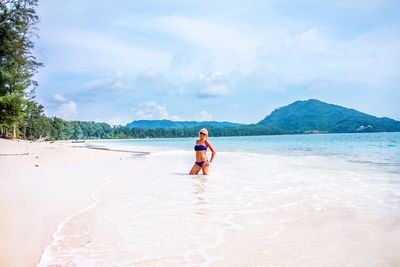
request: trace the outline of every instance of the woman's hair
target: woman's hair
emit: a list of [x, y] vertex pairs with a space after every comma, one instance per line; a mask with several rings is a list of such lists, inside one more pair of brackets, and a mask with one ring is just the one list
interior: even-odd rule
[[208, 130], [206, 128], [202, 128], [199, 132], [200, 133], [198, 134], [203, 133], [206, 135], [206, 140], [208, 137]]

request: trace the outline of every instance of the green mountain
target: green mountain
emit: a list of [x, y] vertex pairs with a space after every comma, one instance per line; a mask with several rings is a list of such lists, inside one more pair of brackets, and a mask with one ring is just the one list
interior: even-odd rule
[[154, 129], [161, 128], [168, 129], [175, 128], [208, 127], [221, 128], [242, 126], [242, 124], [229, 122], [206, 121], [199, 122], [197, 121], [182, 121], [160, 120], [136, 120], [126, 125], [127, 127], [132, 128]]
[[277, 109], [260, 121], [257, 125], [267, 126], [289, 133], [325, 132], [335, 133], [358, 132], [383, 132], [400, 131], [400, 122], [389, 118], [380, 118], [360, 112], [356, 110], [347, 108], [340, 106], [326, 103], [313, 99], [305, 101], [297, 101], [289, 105]]
[[297, 101], [293, 103], [275, 110], [272, 113], [256, 124], [242, 124], [229, 122], [205, 121], [201, 122], [195, 121], [148, 120], [137, 120], [125, 125], [131, 129], [144, 129], [148, 130], [157, 129], [176, 129], [180, 130], [185, 129], [197, 129], [205, 127], [212, 131], [214, 135], [221, 135], [225, 136], [232, 135], [253, 135], [276, 134], [305, 133], [342, 133], [365, 132], [389, 132], [400, 131], [400, 122], [389, 118], [380, 118], [351, 109], [313, 99], [303, 101]]

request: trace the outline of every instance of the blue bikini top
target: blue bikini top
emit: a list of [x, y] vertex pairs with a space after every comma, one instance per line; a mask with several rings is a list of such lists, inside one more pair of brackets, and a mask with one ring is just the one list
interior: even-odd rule
[[206, 151], [207, 149], [207, 147], [203, 145], [195, 145], [194, 148], [195, 151], [204, 151], [202, 150]]

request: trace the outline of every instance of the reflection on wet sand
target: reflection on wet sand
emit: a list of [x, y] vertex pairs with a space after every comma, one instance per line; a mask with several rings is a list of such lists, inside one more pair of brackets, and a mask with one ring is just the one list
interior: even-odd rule
[[192, 178], [194, 187], [193, 193], [196, 200], [195, 208], [194, 212], [199, 215], [204, 216], [206, 216], [210, 214], [210, 210], [207, 206], [208, 203], [205, 197], [205, 193], [206, 191], [208, 178], [205, 176], [201, 176], [197, 175]]

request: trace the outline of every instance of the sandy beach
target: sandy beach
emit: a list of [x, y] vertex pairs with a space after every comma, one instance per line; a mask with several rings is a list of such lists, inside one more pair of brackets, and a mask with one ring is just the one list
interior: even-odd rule
[[[131, 147], [120, 141], [109, 143], [109, 148], [119, 150], [88, 149], [84, 144], [68, 142], [37, 142], [0, 140], [0, 237], [0, 266], [210, 266], [218, 267], [247, 266], [398, 266], [400, 261], [397, 251], [400, 245], [399, 206], [399, 173], [389, 165], [373, 164], [335, 156], [282, 153], [253, 153], [220, 149], [210, 176], [186, 175], [194, 160], [192, 150], [179, 148], [178, 140], [150, 140], [147, 148], [144, 141], [132, 143]], [[149, 156], [143, 156], [127, 151], [153, 151]], [[161, 147], [163, 142], [171, 142], [171, 148]], [[250, 137], [243, 142], [249, 147]], [[224, 141], [219, 139], [216, 145], [221, 145]], [[261, 144], [259, 138], [255, 138], [257, 145]], [[100, 142], [91, 142], [96, 147]], [[234, 140], [227, 138], [225, 142]]]
[[40, 259], [44, 248], [51, 242], [51, 238], [56, 229], [57, 225], [76, 212], [90, 205], [92, 201], [90, 195], [96, 187], [104, 183], [106, 178], [113, 170], [113, 164], [131, 156], [131, 153], [118, 152], [88, 149], [81, 144], [76, 144], [69, 142], [35, 142], [0, 139], [0, 239], [0, 266], [14, 267], [27, 266], [36, 266]]

